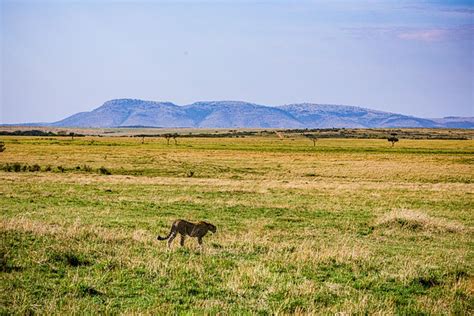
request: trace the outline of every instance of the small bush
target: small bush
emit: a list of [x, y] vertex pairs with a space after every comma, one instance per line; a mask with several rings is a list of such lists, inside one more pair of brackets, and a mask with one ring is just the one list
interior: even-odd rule
[[13, 170], [13, 166], [7, 163], [8, 164], [2, 165], [2, 170], [4, 171], [11, 172]]
[[12, 168], [14, 172], [20, 172], [22, 167], [23, 166], [19, 163], [13, 163]]
[[29, 171], [34, 172], [36, 172], [41, 171], [41, 167], [37, 164], [33, 164], [35, 165], [29, 166]]
[[45, 167], [45, 171], [48, 172], [50, 172], [52, 170], [51, 165], [50, 167], [49, 165]]
[[102, 168], [101, 166], [98, 170], [100, 174], [109, 175], [111, 175], [111, 172], [106, 168], [102, 166]]
[[63, 172], [65, 172], [65, 168], [63, 166], [59, 166], [57, 167], [58, 171]]
[[189, 170], [186, 172], [186, 176], [189, 177], [193, 177], [195, 172], [193, 170]]
[[6, 151], [5, 150], [6, 148], [4, 142], [0, 142], [0, 152]]
[[83, 165], [82, 167], [83, 171], [87, 172], [91, 172], [92, 171], [92, 167], [91, 167], [87, 165]]

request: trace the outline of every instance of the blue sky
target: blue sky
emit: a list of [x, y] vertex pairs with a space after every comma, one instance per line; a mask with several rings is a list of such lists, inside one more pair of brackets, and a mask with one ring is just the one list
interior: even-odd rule
[[89, 111], [112, 98], [136, 98], [185, 104], [202, 100], [240, 100], [269, 105], [278, 105], [301, 102], [357, 105], [375, 109], [425, 117], [474, 116], [474, 1], [377, 1], [373, 0], [339, 1], [117, 1], [110, 0], [57, 1], [16, 1], [0, 0], [1, 88], [0, 123], [55, 121], [80, 111]]

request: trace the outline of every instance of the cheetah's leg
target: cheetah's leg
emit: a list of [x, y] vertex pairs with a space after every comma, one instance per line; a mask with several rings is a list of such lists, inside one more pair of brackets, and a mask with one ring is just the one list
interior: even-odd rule
[[202, 237], [198, 237], [198, 243], [200, 247], [200, 250], [203, 251], [203, 241]]
[[169, 238], [168, 241], [168, 249], [172, 248], [171, 247], [171, 245], [173, 241], [177, 234], [176, 232], [173, 232]]

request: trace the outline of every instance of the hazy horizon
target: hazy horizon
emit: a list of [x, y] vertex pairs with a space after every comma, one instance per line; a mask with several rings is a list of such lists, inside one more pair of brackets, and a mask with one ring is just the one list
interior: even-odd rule
[[295, 103], [343, 104], [427, 118], [451, 116], [474, 116], [474, 4], [470, 1], [373, 1], [302, 1], [295, 3], [288, 1], [116, 1], [110, 0], [88, 1], [14, 1], [0, 0], [0, 42], [1, 48], [0, 123], [53, 122], [79, 112], [90, 111], [111, 99], [127, 98], [172, 102], [180, 106], [203, 100], [236, 100], [272, 106]]

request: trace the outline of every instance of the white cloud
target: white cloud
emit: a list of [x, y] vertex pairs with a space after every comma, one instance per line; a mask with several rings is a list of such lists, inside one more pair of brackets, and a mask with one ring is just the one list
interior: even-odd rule
[[353, 28], [345, 28], [342, 30], [349, 32], [353, 36], [359, 38], [370, 38], [374, 39], [381, 38], [396, 38], [402, 40], [406, 40], [428, 42], [453, 41], [466, 40], [474, 41], [474, 25], [464, 25], [457, 27], [420, 28], [408, 27], [375, 27]]
[[429, 42], [445, 41], [458, 40], [474, 40], [474, 25], [466, 25], [464, 26], [448, 28], [432, 28], [412, 30], [403, 31], [398, 33], [397, 36], [399, 39], [406, 40], [411, 40]]

